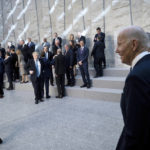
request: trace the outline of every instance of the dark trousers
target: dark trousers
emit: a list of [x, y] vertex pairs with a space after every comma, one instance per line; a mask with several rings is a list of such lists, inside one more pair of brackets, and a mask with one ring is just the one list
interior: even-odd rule
[[103, 58], [102, 57], [102, 62], [105, 68], [106, 66], [106, 61], [105, 54]]
[[90, 84], [90, 78], [88, 70], [88, 63], [84, 63], [81, 65], [79, 65], [80, 70], [82, 78], [83, 81], [85, 85]]
[[3, 73], [0, 73], [0, 95], [4, 95], [3, 88]]
[[75, 82], [74, 74], [73, 67], [72, 68], [68, 67], [66, 69], [66, 75], [68, 84], [74, 84]]
[[58, 96], [64, 96], [65, 94], [65, 89], [64, 85], [65, 83], [65, 75], [63, 74], [61, 74], [57, 76], [56, 79], [57, 88], [58, 92]]
[[96, 76], [102, 76], [103, 75], [102, 64], [103, 59], [101, 58], [94, 57], [94, 67], [96, 72]]
[[35, 81], [32, 81], [33, 89], [34, 87], [35, 100], [40, 100], [42, 97], [42, 81], [43, 83], [41, 76], [39, 77], [37, 77]]
[[49, 83], [50, 77], [44, 77], [44, 79], [42, 83], [42, 97], [44, 97], [44, 87], [45, 85], [46, 96], [49, 96]]
[[13, 88], [13, 72], [6, 72], [6, 73], [8, 80], [9, 84], [9, 88]]
[[53, 84], [54, 80], [53, 76], [52, 67], [51, 70], [50, 80], [51, 86]]

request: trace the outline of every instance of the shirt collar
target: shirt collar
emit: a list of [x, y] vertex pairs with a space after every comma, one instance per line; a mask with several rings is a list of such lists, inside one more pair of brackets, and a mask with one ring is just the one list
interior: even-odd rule
[[132, 62], [131, 67], [133, 69], [137, 62], [145, 56], [149, 54], [150, 54], [150, 52], [146, 51], [142, 52], [135, 57]]

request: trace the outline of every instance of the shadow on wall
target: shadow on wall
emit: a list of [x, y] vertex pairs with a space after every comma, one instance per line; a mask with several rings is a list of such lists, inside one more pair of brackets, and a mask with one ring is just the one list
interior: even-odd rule
[[115, 50], [114, 37], [110, 35], [107, 35], [105, 40], [105, 44], [106, 46], [105, 51], [106, 63], [107, 67], [114, 67], [115, 65]]

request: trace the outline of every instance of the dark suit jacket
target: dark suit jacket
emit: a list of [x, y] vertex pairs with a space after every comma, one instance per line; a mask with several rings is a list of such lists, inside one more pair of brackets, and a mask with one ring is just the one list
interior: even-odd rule
[[[29, 60], [27, 66], [28, 72], [31, 70], [35, 72], [30, 76], [32, 82], [35, 82], [37, 78], [37, 73], [34, 59], [30, 59], [32, 60]], [[39, 59], [41, 65], [41, 69], [40, 74], [41, 78], [43, 78], [43, 71], [44, 67], [42, 59]]]
[[4, 48], [0, 48], [1, 54], [2, 54], [2, 58], [5, 59], [5, 54], [6, 52]]
[[82, 61], [82, 63], [88, 63], [89, 49], [86, 47], [85, 46], [82, 52], [80, 47], [77, 52], [77, 62]]
[[69, 49], [67, 53], [65, 50], [65, 58], [66, 66], [67, 68], [74, 65], [74, 58], [73, 53], [71, 49]]
[[57, 47], [55, 44], [52, 49], [53, 53], [53, 55], [56, 55], [57, 53], [57, 51], [60, 47], [61, 49], [61, 46]]
[[59, 54], [59, 55], [55, 57], [55, 73], [58, 75], [65, 74], [65, 56], [64, 56], [61, 54]]
[[96, 40], [98, 36], [102, 37], [101, 38], [101, 42], [104, 43], [104, 49], [105, 47], [105, 33], [101, 32], [100, 35], [99, 34], [95, 34], [94, 41], [94, 43], [98, 41]]
[[0, 74], [4, 74], [4, 62], [3, 58], [0, 57]]
[[50, 60], [45, 58], [46, 57], [42, 58], [43, 64], [43, 73], [44, 77], [50, 77], [52, 75], [51, 64]]
[[29, 49], [28, 45], [24, 44], [26, 45], [20, 47], [21, 49], [22, 55], [23, 53], [25, 63], [27, 63], [29, 58], [30, 58], [29, 53]]
[[91, 56], [94, 56], [96, 58], [104, 58], [104, 52], [105, 46], [104, 48], [104, 43], [100, 42], [102, 41], [97, 41], [94, 45], [93, 49], [91, 53]]
[[150, 150], [150, 54], [145, 56], [140, 60], [137, 63], [129, 74], [125, 82], [125, 86], [123, 92], [121, 100], [121, 108], [123, 116], [124, 123], [124, 127], [119, 141], [116, 150]]
[[[61, 37], [57, 37], [57, 38], [60, 42], [60, 48], [62, 44], [62, 38]], [[56, 46], [55, 45], [55, 38], [54, 38], [52, 43], [52, 47]]]
[[30, 60], [32, 57], [33, 59], [32, 54], [35, 50], [35, 46], [34, 42], [29, 43], [31, 44], [27, 43], [28, 47], [28, 52]]
[[12, 57], [10, 55], [8, 58], [4, 60], [5, 68], [5, 72], [8, 73], [12, 73], [13, 72], [13, 68]]

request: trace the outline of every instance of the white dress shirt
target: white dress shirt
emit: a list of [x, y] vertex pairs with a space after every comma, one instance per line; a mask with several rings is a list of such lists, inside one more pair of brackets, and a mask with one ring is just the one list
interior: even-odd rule
[[132, 62], [131, 67], [133, 69], [137, 62], [145, 56], [149, 54], [150, 54], [150, 52], [146, 51], [142, 52], [135, 57]]

